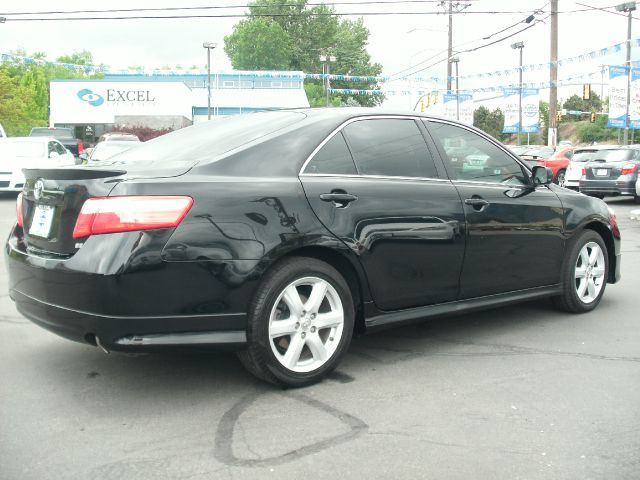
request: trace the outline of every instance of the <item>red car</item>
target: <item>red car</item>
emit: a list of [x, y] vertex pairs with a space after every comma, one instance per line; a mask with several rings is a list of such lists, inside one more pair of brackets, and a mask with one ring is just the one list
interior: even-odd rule
[[552, 147], [535, 145], [523, 148], [521, 152], [517, 152], [520, 157], [527, 162], [528, 166], [544, 166], [552, 169], [553, 173], [553, 181], [561, 186], [565, 187], [565, 174], [573, 154], [574, 148], [570, 146], [560, 146], [554, 151]]

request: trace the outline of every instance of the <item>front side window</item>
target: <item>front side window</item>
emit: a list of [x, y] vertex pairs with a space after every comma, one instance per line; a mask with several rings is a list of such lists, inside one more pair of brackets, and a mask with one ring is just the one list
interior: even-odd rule
[[316, 153], [305, 169], [305, 173], [318, 174], [343, 174], [355, 175], [357, 172], [350, 152], [343, 137], [342, 133], [338, 132]]
[[477, 134], [466, 129], [450, 124], [435, 122], [428, 122], [429, 128], [436, 142], [440, 144], [446, 155], [444, 160], [448, 163], [447, 168], [452, 180], [464, 180], [497, 183], [504, 183], [525, 185], [529, 184], [528, 176], [518, 162], [491, 142]]
[[437, 172], [434, 160], [429, 151], [423, 136], [415, 121], [411, 119], [370, 119], [351, 123], [345, 127], [344, 132], [354, 155], [354, 160], [359, 173], [363, 175], [372, 175], [396, 177], [438, 178]]

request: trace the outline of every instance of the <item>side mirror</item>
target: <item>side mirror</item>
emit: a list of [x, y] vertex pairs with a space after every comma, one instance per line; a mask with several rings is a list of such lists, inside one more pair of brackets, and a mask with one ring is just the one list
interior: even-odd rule
[[553, 172], [550, 168], [541, 166], [534, 166], [532, 170], [532, 178], [534, 186], [544, 185], [548, 185], [552, 183], [553, 179]]

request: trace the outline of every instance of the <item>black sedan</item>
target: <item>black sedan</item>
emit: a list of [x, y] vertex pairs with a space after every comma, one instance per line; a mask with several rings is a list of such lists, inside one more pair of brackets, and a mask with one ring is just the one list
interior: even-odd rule
[[[514, 154], [479, 130], [454, 122], [417, 114], [389, 113], [365, 109], [309, 109], [261, 113], [218, 119], [171, 133], [94, 166], [25, 170], [27, 182], [17, 204], [17, 221], [5, 247], [10, 278], [10, 295], [26, 318], [64, 337], [115, 351], [146, 351], [171, 347], [233, 346], [248, 369], [262, 379], [286, 386], [303, 386], [319, 380], [335, 367], [348, 348], [352, 335], [406, 322], [550, 296], [558, 307], [569, 312], [587, 312], [598, 306], [607, 284], [619, 281], [620, 235], [614, 215], [602, 201], [553, 186], [549, 169], [537, 166], [531, 172]], [[477, 164], [478, 151], [485, 160]]]

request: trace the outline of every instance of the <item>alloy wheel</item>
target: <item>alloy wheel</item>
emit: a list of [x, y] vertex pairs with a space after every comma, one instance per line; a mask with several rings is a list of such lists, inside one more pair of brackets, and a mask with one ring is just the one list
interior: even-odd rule
[[316, 277], [305, 277], [296, 280], [285, 287], [278, 297], [270, 314], [268, 331], [271, 350], [280, 364], [291, 371], [302, 373], [314, 371], [326, 363], [335, 352], [343, 335], [344, 313], [342, 302], [335, 288], [326, 280]]
[[605, 262], [604, 253], [600, 246], [594, 242], [588, 242], [581, 249], [577, 259], [574, 272], [576, 293], [581, 301], [588, 304], [596, 300], [605, 283]]

